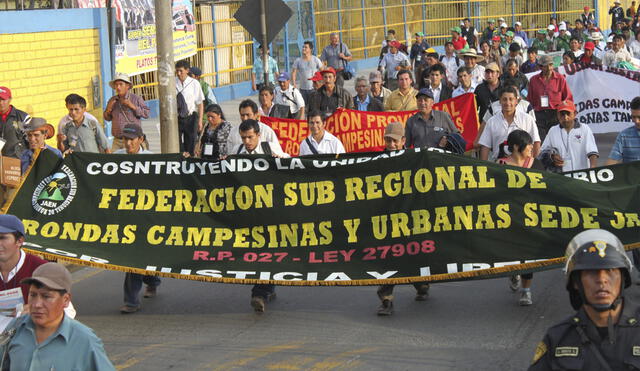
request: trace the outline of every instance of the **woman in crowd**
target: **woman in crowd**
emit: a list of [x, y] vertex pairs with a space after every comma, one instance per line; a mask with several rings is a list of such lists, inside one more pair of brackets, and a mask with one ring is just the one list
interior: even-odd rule
[[570, 51], [568, 51], [564, 53], [562, 57], [563, 63], [563, 65], [570, 65], [574, 63], [576, 63], [577, 58], [576, 58], [574, 53]]
[[[543, 170], [542, 164], [532, 156], [533, 142], [531, 136], [525, 130], [514, 130], [508, 135], [506, 145], [501, 146], [497, 162], [504, 165], [508, 165], [526, 168], [532, 168]], [[521, 285], [520, 296], [518, 302], [520, 306], [525, 306], [532, 305], [531, 285], [533, 276], [532, 272], [521, 276], [512, 276], [510, 280], [510, 289], [515, 292]]]
[[203, 159], [212, 160], [218, 160], [227, 156], [231, 150], [228, 146], [228, 140], [231, 130], [231, 124], [225, 118], [221, 108], [218, 104], [212, 104], [207, 106], [205, 112], [208, 124], [202, 132], [197, 142], [196, 152], [196, 156]]

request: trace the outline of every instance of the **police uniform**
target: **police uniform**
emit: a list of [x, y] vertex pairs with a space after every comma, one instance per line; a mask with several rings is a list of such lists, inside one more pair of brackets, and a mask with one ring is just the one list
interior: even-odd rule
[[[606, 370], [598, 359], [593, 347], [597, 348], [612, 370], [640, 370], [640, 307], [625, 297], [623, 310], [618, 321], [614, 326], [615, 338], [612, 343], [608, 337], [606, 327], [599, 330], [588, 317], [583, 307], [575, 314], [549, 329], [543, 340], [537, 346], [532, 364], [528, 370], [532, 371], [543, 370], [580, 370], [584, 371], [597, 370]], [[580, 332], [584, 333], [584, 339]]]
[[[615, 371], [622, 370], [640, 370], [640, 309], [638, 305], [624, 297], [624, 289], [631, 285], [631, 274], [632, 266], [621, 241], [610, 232], [599, 229], [592, 229], [581, 232], [571, 240], [565, 252], [566, 262], [565, 270], [566, 286], [572, 307], [577, 310], [576, 314], [550, 328], [542, 341], [538, 344], [529, 371], [547, 370]], [[619, 268], [622, 280], [619, 294], [612, 303], [589, 303], [586, 299], [583, 284], [580, 277], [581, 271], [600, 271]], [[585, 306], [589, 306], [599, 313], [609, 312], [608, 326], [598, 328], [585, 311]], [[622, 304], [617, 322], [613, 324], [612, 310], [616, 310]]]

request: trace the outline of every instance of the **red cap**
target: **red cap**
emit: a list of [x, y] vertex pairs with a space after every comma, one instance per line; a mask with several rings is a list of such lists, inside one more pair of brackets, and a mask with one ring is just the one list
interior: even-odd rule
[[0, 86], [0, 99], [4, 100], [11, 99], [11, 92], [9, 88], [2, 86]]
[[556, 109], [558, 112], [563, 111], [576, 112], [576, 108], [574, 102], [571, 100], [566, 100], [562, 102], [556, 107]]
[[589, 6], [585, 6], [584, 9], [585, 11], [589, 11], [590, 10]]
[[322, 81], [323, 79], [322, 75], [318, 70], [312, 77], [307, 80], [316, 81]]
[[497, 35], [493, 37], [492, 40], [495, 41], [501, 41], [501, 40], [500, 36], [497, 36]]
[[589, 41], [586, 41], [584, 45], [584, 49], [593, 50], [595, 49], [595, 44], [593, 42]]
[[394, 41], [389, 42], [389, 46], [394, 47], [397, 49], [399, 49], [401, 45], [397, 40], [392, 40]]
[[326, 73], [331, 73], [335, 75], [336, 75], [336, 72], [334, 68], [333, 67], [329, 67], [325, 69], [320, 71], [320, 74], [324, 75]]

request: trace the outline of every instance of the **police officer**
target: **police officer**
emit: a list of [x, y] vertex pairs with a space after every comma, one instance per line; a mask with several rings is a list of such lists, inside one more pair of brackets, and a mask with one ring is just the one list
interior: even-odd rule
[[620, 240], [610, 232], [598, 229], [592, 229], [580, 233], [574, 237], [567, 247], [565, 255], [567, 259], [565, 270], [567, 288], [572, 306], [577, 313], [549, 329], [542, 342], [538, 343], [530, 370], [640, 370], [640, 311], [638, 305], [624, 297], [624, 289], [631, 285], [631, 263]]

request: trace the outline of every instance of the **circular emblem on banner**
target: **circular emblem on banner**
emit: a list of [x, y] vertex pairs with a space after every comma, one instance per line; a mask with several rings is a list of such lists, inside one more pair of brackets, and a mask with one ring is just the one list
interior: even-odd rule
[[77, 190], [77, 184], [75, 175], [68, 166], [63, 165], [60, 171], [43, 179], [36, 188], [32, 196], [32, 205], [34, 210], [44, 215], [53, 215], [58, 213], [65, 209], [73, 200]]

